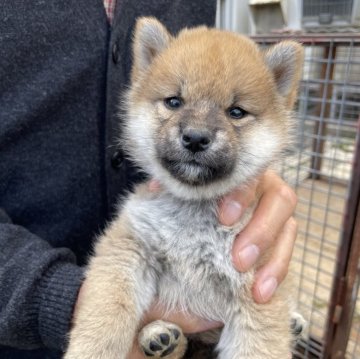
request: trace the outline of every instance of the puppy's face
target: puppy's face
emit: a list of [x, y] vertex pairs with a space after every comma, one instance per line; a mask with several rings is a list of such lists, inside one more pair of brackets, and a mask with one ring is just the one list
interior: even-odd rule
[[175, 38], [171, 37], [164, 27], [155, 19], [143, 18], [138, 21], [134, 41], [134, 64], [132, 74], [132, 85], [126, 100], [127, 114], [125, 135], [130, 154], [135, 161], [155, 178], [159, 179], [170, 191], [183, 198], [212, 198], [223, 194], [235, 187], [245, 183], [259, 174], [275, 160], [289, 140], [289, 111], [293, 103], [300, 74], [302, 55], [301, 46], [290, 41], [276, 46], [264, 56], [253, 42], [239, 35], [203, 27], [183, 31]]

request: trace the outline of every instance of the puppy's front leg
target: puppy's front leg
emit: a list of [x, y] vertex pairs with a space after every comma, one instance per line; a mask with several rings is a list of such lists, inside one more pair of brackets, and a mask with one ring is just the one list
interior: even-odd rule
[[74, 320], [74, 325], [70, 333], [69, 345], [64, 359], [125, 359], [130, 351], [137, 329], [142, 314], [152, 301], [154, 293], [154, 277], [147, 267], [142, 250], [135, 240], [130, 238], [123, 221], [119, 220], [114, 222], [101, 238], [96, 247], [96, 255], [91, 259], [86, 277], [84, 298], [82, 298]]

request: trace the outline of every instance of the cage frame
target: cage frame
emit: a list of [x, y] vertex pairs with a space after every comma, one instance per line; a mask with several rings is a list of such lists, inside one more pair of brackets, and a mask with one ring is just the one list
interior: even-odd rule
[[[305, 344], [308, 348], [321, 347], [324, 355], [314, 355], [309, 358], [334, 359], [345, 358], [352, 322], [352, 318], [357, 299], [354, 293], [359, 287], [360, 230], [360, 115], [357, 124], [357, 135], [355, 153], [355, 160], [352, 167], [352, 173], [350, 181], [350, 195], [347, 201], [342, 223], [342, 232], [337, 254], [335, 270], [333, 277], [330, 301], [328, 308], [327, 323], [323, 340], [310, 336]], [[251, 38], [259, 44], [268, 46], [284, 40], [293, 40], [306, 45], [323, 47], [323, 56], [324, 62], [321, 68], [321, 76], [320, 81], [324, 80], [319, 91], [325, 101], [330, 99], [332, 94], [332, 85], [336, 53], [339, 46], [349, 46], [360, 47], [360, 34], [349, 33], [314, 34], [277, 33], [264, 35], [255, 35]], [[315, 131], [321, 135], [313, 139], [312, 150], [315, 154], [324, 151], [324, 142], [322, 138], [326, 131], [326, 122], [319, 123], [315, 126]], [[321, 157], [317, 158], [313, 155], [311, 161], [311, 177], [320, 180]], [[328, 101], [323, 111], [329, 112]], [[324, 118], [329, 113], [323, 113]]]

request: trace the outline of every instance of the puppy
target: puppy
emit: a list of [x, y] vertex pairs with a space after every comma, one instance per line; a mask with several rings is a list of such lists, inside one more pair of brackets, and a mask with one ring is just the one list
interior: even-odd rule
[[[236, 272], [231, 261], [231, 249], [235, 237], [248, 222], [256, 204], [246, 212], [241, 221], [231, 228], [220, 224], [217, 216], [218, 201], [221, 196], [240, 186], [244, 187], [277, 161], [285, 147], [289, 144], [292, 125], [291, 112], [295, 99], [303, 61], [303, 51], [301, 45], [290, 41], [282, 42], [263, 52], [249, 39], [240, 35], [204, 27], [183, 30], [174, 38], [155, 18], [141, 18], [137, 23], [134, 35], [131, 87], [125, 96], [126, 115], [124, 133], [126, 148], [133, 161], [162, 184], [163, 190], [156, 193], [150, 192], [146, 185], [139, 185], [122, 205], [117, 216], [99, 239], [88, 267], [86, 276], [87, 294], [77, 312], [65, 359], [126, 359], [138, 332], [140, 319], [156, 297], [169, 311], [178, 308], [201, 317], [225, 323], [216, 347], [217, 358], [226, 359], [288, 359], [292, 340], [290, 325], [291, 306], [288, 283], [283, 283], [269, 304], [259, 305], [253, 301], [251, 290], [254, 278], [254, 269], [246, 273]], [[143, 328], [139, 335], [139, 343], [148, 357], [173, 359], [183, 357], [186, 347], [186, 339], [178, 326], [158, 320]]]

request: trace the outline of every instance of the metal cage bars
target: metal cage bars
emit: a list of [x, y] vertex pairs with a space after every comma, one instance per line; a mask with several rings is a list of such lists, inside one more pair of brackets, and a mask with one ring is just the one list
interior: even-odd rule
[[360, 358], [360, 323], [360, 301], [356, 301], [358, 282], [357, 270], [360, 252], [359, 207], [359, 189], [360, 175], [358, 129], [360, 109], [360, 35], [334, 34], [332, 35], [312, 35], [290, 36], [283, 35], [255, 36], [254, 40], [265, 46], [290, 38], [302, 42], [306, 52], [303, 78], [299, 94], [297, 140], [294, 147], [288, 150], [282, 169], [283, 176], [295, 186], [299, 199], [296, 215], [299, 223], [299, 237], [294, 250], [294, 273], [298, 283], [298, 307], [309, 322], [309, 327], [306, 340], [300, 341], [294, 353], [294, 358]]

